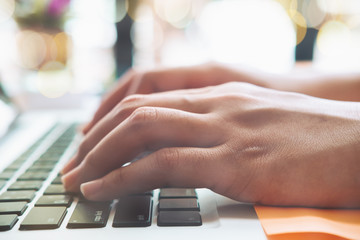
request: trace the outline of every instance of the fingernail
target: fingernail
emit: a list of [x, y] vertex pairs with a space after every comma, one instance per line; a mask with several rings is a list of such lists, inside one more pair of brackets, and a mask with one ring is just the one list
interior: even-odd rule
[[80, 189], [82, 194], [87, 198], [92, 198], [92, 197], [97, 195], [101, 190], [103, 185], [103, 181], [102, 179], [99, 179], [81, 184]]

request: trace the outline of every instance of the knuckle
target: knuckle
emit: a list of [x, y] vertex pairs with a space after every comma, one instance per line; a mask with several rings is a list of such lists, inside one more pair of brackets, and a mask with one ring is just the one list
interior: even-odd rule
[[128, 105], [119, 103], [112, 111], [112, 118], [119, 119], [123, 119], [127, 117], [134, 111], [135, 107]]
[[152, 107], [141, 107], [134, 110], [130, 117], [130, 121], [134, 124], [136, 124], [156, 121], [158, 118], [158, 111], [156, 108]]
[[121, 101], [121, 105], [125, 105], [137, 103], [144, 99], [144, 95], [140, 94], [133, 94], [128, 96], [127, 96]]
[[160, 170], [161, 171], [166, 173], [170, 173], [177, 170], [180, 163], [180, 159], [179, 152], [177, 149], [173, 149], [165, 148], [160, 150], [155, 153], [155, 168]]
[[88, 143], [86, 139], [84, 139], [81, 143], [78, 148], [78, 155], [81, 156], [85, 156], [89, 151]]
[[93, 169], [98, 169], [98, 167], [96, 159], [94, 155], [93, 151], [90, 151], [86, 156], [84, 159], [83, 163], [87, 166], [85, 167], [89, 167]]
[[110, 173], [109, 174], [109, 178], [107, 178], [107, 186], [108, 184], [111, 188], [116, 189], [118, 188], [121, 183], [121, 185], [125, 184], [127, 178], [126, 177], [124, 174], [125, 171], [121, 171], [120, 169], [117, 170]]
[[136, 109], [143, 104], [145, 96], [140, 94], [134, 94], [126, 97], [118, 104], [116, 106], [113, 110], [112, 113], [112, 117], [117, 118], [115, 119], [121, 118], [125, 118], [131, 115], [134, 111]]

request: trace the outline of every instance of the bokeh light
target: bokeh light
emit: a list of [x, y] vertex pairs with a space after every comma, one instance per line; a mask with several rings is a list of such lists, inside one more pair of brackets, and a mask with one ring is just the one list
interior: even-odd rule
[[287, 11], [292, 10], [297, 10], [298, 6], [298, 1], [296, 0], [276, 0], [276, 2], [280, 3], [283, 8]]
[[153, 21], [148, 21], [146, 22], [135, 22], [132, 26], [130, 34], [133, 45], [136, 49], [154, 49], [160, 47], [163, 42], [163, 30], [162, 28], [157, 22]]
[[185, 27], [188, 24], [192, 17], [191, 15], [192, 11], [192, 1], [190, 0], [174, 0], [170, 1], [166, 0], [155, 0], [154, 3], [154, 7], [157, 15], [163, 20], [171, 24], [176, 27], [181, 28]]
[[125, 0], [115, 1], [117, 0], [109, 0], [105, 1], [101, 1], [99, 2], [98, 11], [99, 15], [104, 19], [110, 22], [115, 23], [122, 21], [122, 19], [126, 16], [127, 10], [127, 5]]
[[70, 90], [72, 86], [72, 77], [70, 73], [62, 63], [54, 61], [51, 61], [42, 66], [37, 75], [36, 81], [36, 85], [39, 92], [46, 97], [51, 98], [57, 98], [62, 96]]
[[292, 10], [288, 10], [288, 13], [290, 17], [294, 24], [294, 26], [296, 30], [296, 44], [298, 44], [302, 42], [306, 34], [307, 30], [307, 22], [303, 15], [299, 12], [291, 9]]
[[305, 3], [307, 4], [303, 4], [303, 7], [302, 12], [305, 13], [305, 17], [307, 21], [307, 25], [310, 27], [316, 28], [318, 29], [324, 21], [327, 15], [326, 11], [320, 8], [320, 4], [327, 6], [323, 3], [327, 0], [313, 0], [311, 1]]
[[320, 8], [324, 11], [335, 15], [342, 14], [359, 14], [360, 12], [360, 1], [356, 0], [317, 0], [318, 3]]
[[321, 53], [330, 56], [335, 56], [340, 55], [346, 51], [352, 44], [351, 32], [347, 25], [342, 22], [338, 21], [329, 21], [320, 28], [319, 33], [317, 39], [317, 47]]
[[289, 70], [293, 66], [294, 60], [294, 48], [296, 43], [294, 27], [285, 10], [277, 3], [273, 1], [215, 1], [207, 5], [204, 10], [197, 20], [201, 36], [203, 40], [203, 46], [207, 48], [211, 59], [229, 64], [245, 64], [271, 72], [281, 72]]
[[153, 9], [151, 3], [151, 2], [144, 0], [127, 0], [126, 3], [127, 14], [135, 21], [138, 22], [152, 21], [153, 19]]
[[9, 19], [13, 16], [15, 9], [15, 0], [1, 0], [0, 3], [0, 23], [1, 23], [8, 20]]
[[20, 66], [27, 69], [38, 69], [44, 64], [49, 61], [57, 61], [66, 64], [68, 58], [70, 41], [68, 35], [63, 32], [56, 33], [40, 32], [29, 30], [23, 30], [18, 33], [16, 37], [17, 51], [17, 61]]
[[38, 67], [42, 63], [46, 56], [47, 52], [46, 42], [43, 35], [34, 31], [26, 30], [18, 33], [16, 37], [17, 46], [17, 50], [18, 64], [25, 68], [33, 69]]
[[52, 39], [50, 48], [51, 50], [51, 59], [58, 62], [65, 64], [66, 64], [71, 47], [71, 41], [69, 35], [64, 32], [60, 32], [55, 35]]

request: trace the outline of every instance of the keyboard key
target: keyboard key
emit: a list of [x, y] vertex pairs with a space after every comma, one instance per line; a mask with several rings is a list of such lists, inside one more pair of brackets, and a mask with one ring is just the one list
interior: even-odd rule
[[62, 184], [61, 176], [58, 176], [55, 178], [54, 179], [52, 182], [52, 184]]
[[41, 161], [38, 160], [34, 162], [32, 166], [41, 167], [39, 166], [43, 167], [47, 167], [52, 168], [58, 163], [55, 162]]
[[141, 193], [140, 193], [129, 195], [132, 196], [144, 196], [145, 195], [153, 197], [153, 191], [149, 191]]
[[27, 208], [27, 202], [0, 202], [0, 215], [5, 214], [11, 214], [22, 215]]
[[30, 202], [35, 196], [35, 191], [6, 191], [0, 195], [0, 202], [10, 202], [23, 201]]
[[66, 214], [66, 207], [34, 207], [24, 219], [20, 226], [20, 230], [26, 230], [47, 229], [54, 229], [60, 227], [61, 224]]
[[71, 205], [72, 201], [72, 197], [67, 195], [46, 195], [46, 196], [39, 197], [41, 198], [36, 202], [35, 206], [63, 206], [68, 207]]
[[0, 180], [8, 180], [16, 173], [13, 171], [3, 171], [5, 172], [1, 172], [0, 175]]
[[42, 185], [42, 181], [16, 181], [18, 182], [14, 182], [8, 189], [10, 191], [27, 190], [38, 190], [40, 189]]
[[0, 190], [5, 186], [6, 182], [7, 181], [1, 180], [0, 181]]
[[12, 163], [6, 167], [7, 168], [3, 170], [5, 171], [16, 171], [23, 165], [24, 161], [16, 161]]
[[144, 196], [135, 196], [125, 197], [119, 200], [116, 211], [112, 227], [143, 227], [151, 225], [152, 213], [152, 200], [150, 196]]
[[39, 165], [34, 165], [30, 167], [25, 171], [30, 172], [51, 172], [54, 167], [55, 166], [47, 165], [43, 165], [45, 166]]
[[42, 171], [37, 172], [33, 172], [29, 171], [31, 172], [26, 172], [19, 176], [18, 180], [24, 181], [35, 180], [46, 180], [49, 174], [49, 172], [40, 172]]
[[160, 190], [159, 198], [197, 198], [197, 193], [196, 195], [195, 189], [175, 188], [165, 188]]
[[110, 202], [79, 202], [76, 207], [67, 225], [67, 228], [97, 228], [104, 227], [106, 224], [109, 216], [110, 210]]
[[187, 211], [200, 211], [199, 205], [196, 198], [181, 198], [175, 199], [169, 198], [171, 199], [161, 199], [160, 198], [158, 207], [159, 211], [165, 210], [166, 211], [182, 211], [180, 210]]
[[12, 229], [14, 225], [15, 225], [18, 220], [18, 218], [16, 214], [13, 214], [9, 215], [0, 215], [0, 231], [6, 231]]
[[51, 184], [51, 186], [50, 184], [46, 190], [45, 189], [44, 195], [58, 195], [67, 194], [71, 194], [71, 193], [66, 191], [66, 190], [62, 184]]
[[[40, 161], [44, 161], [57, 163], [59, 161], [60, 157], [61, 156], [42, 155], [44, 156], [42, 156], [37, 160]], [[65, 147], [64, 150], [65, 152]]]
[[202, 222], [200, 214], [198, 211], [160, 211], [158, 216], [157, 223], [158, 226], [198, 226], [202, 225]]

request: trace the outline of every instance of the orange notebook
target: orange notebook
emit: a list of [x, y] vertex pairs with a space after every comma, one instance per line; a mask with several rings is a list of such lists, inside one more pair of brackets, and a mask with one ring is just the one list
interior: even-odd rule
[[303, 208], [272, 207], [256, 205], [255, 209], [264, 230], [269, 240], [283, 240], [287, 239], [296, 240], [310, 239], [331, 240], [356, 239], [360, 240], [360, 209], [325, 209]]

